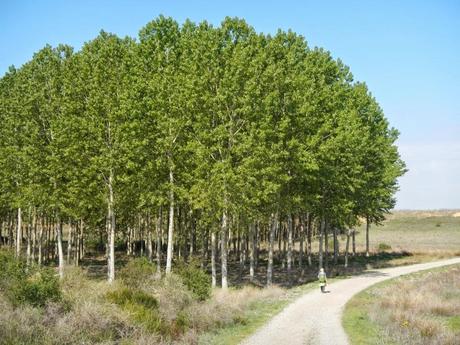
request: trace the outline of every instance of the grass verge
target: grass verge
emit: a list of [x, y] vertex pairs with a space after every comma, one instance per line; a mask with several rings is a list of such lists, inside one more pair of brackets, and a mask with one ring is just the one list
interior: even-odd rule
[[352, 345], [367, 345], [380, 344], [384, 345], [403, 344], [443, 344], [447, 345], [460, 343], [460, 320], [458, 316], [460, 311], [460, 265], [449, 266], [418, 272], [379, 283], [359, 293], [348, 302], [345, 308], [342, 323]]

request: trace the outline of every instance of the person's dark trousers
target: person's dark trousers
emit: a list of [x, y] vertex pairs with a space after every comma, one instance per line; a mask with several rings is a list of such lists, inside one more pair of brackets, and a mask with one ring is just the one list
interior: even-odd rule
[[325, 291], [325, 286], [321, 286], [320, 289], [321, 287], [321, 292], [324, 293]]

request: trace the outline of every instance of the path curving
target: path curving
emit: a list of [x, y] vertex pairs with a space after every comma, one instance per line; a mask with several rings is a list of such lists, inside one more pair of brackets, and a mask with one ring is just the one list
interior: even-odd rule
[[341, 318], [344, 307], [348, 300], [357, 293], [381, 281], [423, 270], [460, 263], [460, 257], [446, 260], [384, 269], [369, 270], [358, 276], [336, 282], [328, 286], [330, 293], [321, 294], [319, 288], [300, 297], [274, 317], [251, 336], [243, 341], [241, 345], [346, 345], [350, 344], [341, 323]]

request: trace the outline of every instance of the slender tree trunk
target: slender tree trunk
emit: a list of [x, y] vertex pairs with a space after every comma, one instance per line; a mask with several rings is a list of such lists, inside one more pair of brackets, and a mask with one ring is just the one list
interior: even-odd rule
[[211, 231], [211, 263], [212, 283], [212, 287], [215, 288], [216, 286], [217, 277], [216, 276], [216, 235], [214, 231]]
[[72, 243], [73, 237], [75, 232], [73, 228], [74, 226], [72, 222], [70, 222], [69, 227], [68, 239], [67, 246], [67, 262], [70, 266], [70, 261], [72, 249]]
[[287, 267], [289, 283], [291, 286], [292, 282], [292, 264], [293, 252], [292, 254], [293, 246], [293, 223], [292, 214], [288, 214], [287, 231], [287, 240], [288, 244], [287, 249]]
[[59, 275], [61, 280], [64, 276], [64, 267], [65, 263], [64, 262], [64, 258], [62, 240], [62, 223], [58, 216], [56, 223], [56, 236], [58, 253], [59, 271]]
[[169, 175], [170, 188], [169, 191], [169, 213], [168, 236], [167, 252], [166, 265], [166, 274], [170, 274], [172, 267], [173, 245], [174, 220], [174, 196], [173, 187], [174, 179], [172, 167], [170, 164]]
[[38, 265], [40, 266], [42, 265], [43, 255], [42, 251], [43, 237], [43, 232], [45, 224], [44, 223], [44, 217], [42, 216], [40, 220], [39, 230], [38, 237]]
[[13, 248], [14, 242], [14, 220], [12, 215], [9, 215], [8, 228], [9, 235], [8, 244], [11, 249]]
[[22, 234], [22, 212], [21, 208], [18, 208], [17, 215], [17, 227], [16, 246], [16, 257], [19, 257], [20, 255], [21, 250]]
[[368, 257], [370, 256], [369, 249], [369, 234], [370, 224], [369, 217], [366, 217], [366, 257]]
[[227, 243], [228, 245], [228, 219], [227, 210], [224, 209], [223, 216], [222, 216], [221, 239], [221, 265], [222, 285], [222, 289], [226, 290], [228, 287], [227, 266], [228, 252]]
[[250, 249], [249, 253], [250, 259], [250, 281], [252, 282], [254, 279], [254, 274], [255, 254], [255, 228], [256, 226], [254, 222], [250, 225], [249, 233], [250, 239]]
[[30, 208], [29, 211], [29, 223], [27, 224], [26, 225], [27, 245], [26, 252], [26, 259], [27, 265], [30, 265], [31, 257], [31, 232], [30, 215]]
[[356, 248], [355, 235], [355, 231], [356, 233], [355, 229], [353, 229], [352, 236], [352, 246], [353, 256], [357, 255], [356, 254]]
[[75, 225], [75, 233], [74, 238], [75, 240], [74, 245], [74, 249], [73, 256], [74, 266], [78, 266], [79, 265], [80, 255], [80, 222], [76, 222]]
[[152, 230], [150, 212], [148, 212], [147, 217], [147, 244], [148, 258], [149, 262], [152, 262], [153, 260], [153, 247]]
[[115, 216], [113, 208], [114, 203], [113, 182], [113, 174], [112, 169], [110, 172], [108, 188], [109, 189], [108, 212], [108, 237], [109, 235], [108, 244], [108, 282], [112, 284], [115, 279], [115, 231], [116, 231], [115, 227], [116, 225], [115, 220]]
[[203, 234], [202, 241], [202, 252], [201, 267], [203, 270], [206, 269], [208, 261], [209, 233], [209, 229], [206, 229]]
[[346, 246], [345, 253], [345, 260], [344, 267], [347, 268], [348, 266], [348, 257], [349, 249], [350, 235], [352, 231], [351, 229], [348, 229], [347, 234]]
[[79, 235], [80, 240], [80, 244], [79, 255], [78, 259], [77, 264], [78, 265], [80, 261], [85, 255], [85, 250], [84, 231], [84, 223], [83, 219], [80, 219], [80, 237]]
[[0, 245], [3, 246], [7, 243], [5, 243], [5, 238], [3, 232], [4, 226], [4, 222], [3, 220], [4, 219], [0, 220]]
[[305, 272], [304, 267], [303, 258], [304, 260], [304, 254], [305, 234], [305, 221], [303, 217], [299, 215], [299, 226], [300, 234], [299, 253], [299, 267], [301, 271], [301, 277], [303, 277]]
[[325, 247], [324, 254], [324, 261], [325, 267], [324, 267], [326, 271], [328, 270], [329, 254], [328, 235], [329, 229], [329, 225], [327, 220], [325, 220], [324, 233], [324, 243]]
[[161, 275], [161, 246], [162, 226], [162, 216], [163, 210], [162, 212], [162, 207], [160, 207], [158, 217], [157, 215], [156, 230], [156, 253], [157, 269], [157, 273], [160, 277]]
[[311, 266], [312, 266], [312, 250], [311, 246], [312, 240], [312, 224], [313, 218], [311, 214], [308, 214], [307, 227], [307, 245], [308, 265]]
[[323, 265], [323, 240], [324, 238], [325, 222], [323, 218], [320, 222], [319, 231], [319, 269], [324, 268]]
[[254, 267], [256, 268], [258, 267], [259, 255], [260, 231], [260, 225], [259, 220], [256, 225], [255, 232], [256, 230], [255, 237], [255, 243], [254, 262]]
[[269, 239], [268, 265], [267, 268], [267, 286], [271, 286], [272, 285], [273, 275], [273, 254], [274, 248], [275, 234], [277, 229], [278, 223], [278, 213], [276, 212], [277, 213], [272, 213], [271, 218], [270, 230]]
[[334, 251], [334, 265], [337, 265], [338, 261], [339, 248], [338, 247], [339, 243], [338, 242], [338, 238], [337, 231], [338, 231], [337, 227], [334, 227], [333, 231], [333, 235]]
[[36, 254], [35, 256], [36, 250], [36, 237], [37, 233], [36, 218], [36, 212], [35, 207], [33, 211], [32, 226], [32, 251], [31, 256], [32, 262], [35, 262], [35, 260]]

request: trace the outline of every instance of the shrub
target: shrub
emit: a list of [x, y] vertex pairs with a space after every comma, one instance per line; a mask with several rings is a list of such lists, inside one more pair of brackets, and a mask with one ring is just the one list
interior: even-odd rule
[[130, 303], [138, 304], [143, 306], [147, 308], [154, 308], [154, 309], [158, 308], [158, 302], [156, 298], [140, 290], [134, 290], [126, 288], [122, 288], [117, 290], [109, 292], [107, 295], [108, 300], [112, 302], [121, 306]]
[[192, 293], [195, 298], [201, 301], [205, 300], [209, 298], [211, 294], [211, 281], [210, 277], [206, 272], [201, 269], [194, 263], [187, 264], [180, 264], [178, 268], [178, 274], [182, 279], [184, 284]]
[[2, 251], [0, 254], [0, 289], [4, 291], [9, 300], [14, 304], [26, 303], [36, 307], [43, 306], [49, 301], [57, 302], [61, 301], [62, 295], [59, 281], [52, 269], [46, 268], [39, 269], [32, 267], [27, 268], [23, 260], [15, 258], [11, 252]]
[[391, 250], [392, 247], [389, 245], [385, 243], [379, 243], [378, 247], [378, 251], [384, 252], [383, 251]]
[[120, 306], [124, 310], [130, 313], [134, 321], [143, 326], [150, 332], [156, 332], [161, 331], [163, 325], [158, 310], [159, 305], [156, 298], [140, 290], [134, 290], [127, 288], [120, 288], [120, 289], [107, 293], [107, 299], [112, 302]]
[[148, 261], [148, 259], [144, 257], [141, 257], [130, 260], [120, 271], [119, 276], [122, 281], [126, 286], [131, 287], [137, 287], [145, 285], [146, 283], [154, 278], [157, 271], [156, 265]]
[[58, 302], [62, 300], [62, 295], [58, 278], [52, 269], [46, 268], [37, 271], [26, 279], [21, 286], [18, 287], [14, 293], [16, 301], [23, 303], [27, 303], [34, 306], [41, 307], [50, 302]]

